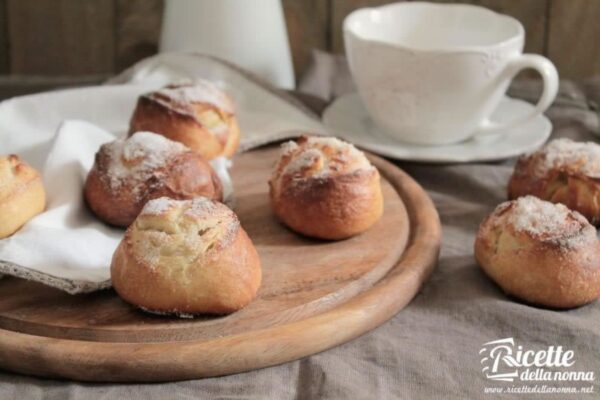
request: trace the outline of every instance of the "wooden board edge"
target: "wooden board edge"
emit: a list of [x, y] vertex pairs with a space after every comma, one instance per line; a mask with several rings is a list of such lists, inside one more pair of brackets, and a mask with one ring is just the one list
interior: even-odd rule
[[431, 200], [420, 186], [405, 173], [390, 163], [378, 157], [372, 157], [373, 161], [400, 194], [405, 202], [411, 225], [411, 238], [405, 254], [388, 276], [368, 290], [336, 308], [303, 320], [259, 331], [206, 341], [147, 343], [103, 343], [47, 338], [0, 330], [0, 366], [11, 371], [40, 376], [65, 378], [82, 381], [125, 382], [151, 382], [183, 380], [231, 374], [280, 364], [323, 351], [351, 340], [375, 328], [391, 318], [412, 300], [432, 272], [437, 262], [441, 241], [441, 227], [438, 214]]

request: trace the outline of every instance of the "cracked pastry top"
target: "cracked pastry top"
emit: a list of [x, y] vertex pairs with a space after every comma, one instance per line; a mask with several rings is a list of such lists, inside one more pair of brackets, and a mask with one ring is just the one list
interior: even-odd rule
[[35, 169], [23, 161], [19, 156], [13, 154], [4, 157], [0, 156], [0, 239], [7, 237], [13, 234], [32, 218], [43, 211], [45, 207], [46, 195], [41, 176]]
[[94, 164], [87, 177], [84, 190], [86, 200], [90, 208], [101, 220], [116, 226], [128, 226], [134, 219], [148, 200], [164, 196], [179, 199], [187, 199], [199, 196], [204, 196], [218, 200], [222, 200], [222, 185], [211, 165], [200, 155], [192, 151], [180, 143], [169, 140], [163, 136], [148, 132], [138, 132], [128, 138], [116, 140], [102, 145], [96, 155]]
[[555, 139], [540, 149], [530, 154], [520, 157], [516, 164], [508, 186], [508, 198], [513, 199], [526, 195], [532, 195], [551, 202], [564, 204], [568, 207], [581, 213], [594, 225], [600, 224], [600, 145], [592, 142], [576, 142], [569, 139]]
[[199, 314], [225, 314], [241, 309], [255, 297], [261, 281], [261, 267], [257, 251], [233, 211], [223, 204], [203, 197], [198, 197], [191, 200], [175, 200], [164, 197], [148, 202], [128, 230], [113, 257], [111, 268], [111, 277], [114, 288], [124, 300], [149, 312], [182, 316], [191, 316]]
[[140, 96], [130, 122], [130, 134], [139, 131], [149, 131], [158, 133], [172, 140], [180, 142], [200, 154], [208, 160], [221, 156], [231, 158], [235, 153], [238, 147], [240, 139], [240, 132], [235, 112], [235, 107], [232, 98], [214, 83], [206, 80], [195, 81], [173, 84], [160, 89]]
[[325, 239], [343, 239], [364, 232], [376, 223], [383, 213], [383, 198], [381, 190], [379, 172], [369, 161], [365, 155], [351, 144], [332, 137], [303, 136], [296, 141], [291, 141], [283, 144], [281, 154], [274, 168], [269, 182], [271, 203], [276, 216], [286, 225], [295, 231], [305, 235]]
[[579, 306], [590, 302], [600, 297], [600, 244], [594, 227], [577, 211], [570, 210], [566, 206], [545, 201], [533, 196], [526, 196], [501, 204], [481, 223], [475, 242], [475, 257], [482, 269], [507, 293], [530, 303], [559, 308], [567, 308]]

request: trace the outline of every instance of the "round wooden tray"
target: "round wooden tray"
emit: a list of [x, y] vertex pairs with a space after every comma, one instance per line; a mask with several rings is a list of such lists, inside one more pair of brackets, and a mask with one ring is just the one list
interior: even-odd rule
[[186, 320], [148, 315], [126, 304], [111, 290], [75, 296], [38, 284], [14, 278], [0, 279], [0, 367], [21, 373], [89, 381], [169, 381], [230, 374], [282, 363], [322, 351], [352, 339], [382, 324], [410, 302], [430, 274], [437, 260], [441, 237], [439, 218], [431, 200], [417, 183], [395, 166], [380, 158], [371, 156], [371, 160], [381, 172], [385, 202], [384, 216], [373, 228], [361, 235], [344, 241], [332, 242], [312, 240], [292, 233], [276, 221], [269, 207], [267, 179], [279, 150], [269, 147], [236, 156], [232, 176], [236, 192], [236, 212], [259, 252], [263, 267], [263, 282], [257, 298], [243, 310], [225, 317], [209, 317]]

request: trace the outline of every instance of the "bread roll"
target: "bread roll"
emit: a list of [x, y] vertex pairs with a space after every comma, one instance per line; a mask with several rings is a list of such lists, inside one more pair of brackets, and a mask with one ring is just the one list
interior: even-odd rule
[[181, 144], [150, 132], [139, 132], [128, 138], [118, 140], [102, 145], [96, 156], [95, 163], [88, 175], [85, 185], [85, 196], [90, 209], [102, 220], [112, 225], [126, 227], [133, 221], [148, 200], [165, 196], [176, 199], [187, 199], [203, 196], [222, 201], [222, 188], [220, 180], [208, 162], [200, 155], [190, 150]]
[[364, 154], [352, 145], [335, 138], [311, 137], [300, 137], [297, 142], [287, 142], [282, 147], [282, 154], [276, 165], [269, 183], [272, 208], [279, 219], [293, 230], [305, 235], [325, 239], [344, 239], [365, 231], [375, 224], [383, 214], [383, 199], [378, 171], [370, 163]]
[[593, 226], [578, 212], [570, 210], [562, 204], [554, 204], [529, 195], [500, 205], [481, 223], [475, 244], [475, 256], [479, 264], [489, 277], [497, 283], [505, 292], [529, 303], [558, 308], [571, 308], [591, 302], [600, 296], [600, 244]]
[[522, 157], [518, 160], [508, 186], [508, 198], [512, 199], [529, 194], [551, 202], [565, 204], [568, 208], [580, 212], [594, 225], [600, 224], [600, 145], [592, 142], [577, 142], [567, 139], [556, 139], [537, 151]]
[[241, 309], [255, 297], [261, 281], [261, 267], [257, 251], [233, 212], [224, 205], [206, 198], [199, 197], [192, 200], [180, 201], [164, 198], [149, 201], [135, 221], [128, 229], [113, 257], [111, 268], [112, 286], [125, 301], [151, 312], [173, 314], [181, 316], [200, 314], [225, 314]]
[[43, 211], [45, 207], [45, 192], [42, 180], [38, 172], [19, 158], [16, 154], [3, 157], [0, 157], [0, 238], [8, 237], [14, 233], [32, 218]]
[[145, 94], [139, 97], [136, 107], [130, 122], [130, 134], [139, 131], [146, 131], [157, 132], [172, 140], [180, 142], [200, 154], [208, 160], [221, 156], [231, 158], [236, 151], [240, 140], [240, 132], [235, 113], [233, 100], [213, 83], [201, 79], [192, 83], [170, 85], [157, 91]]

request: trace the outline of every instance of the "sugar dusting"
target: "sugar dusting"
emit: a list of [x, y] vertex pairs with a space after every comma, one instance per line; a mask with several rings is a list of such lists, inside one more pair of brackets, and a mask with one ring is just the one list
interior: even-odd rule
[[298, 143], [293, 141], [287, 142], [282, 145], [282, 156], [291, 159], [285, 167], [282, 174], [297, 175], [311, 169], [310, 177], [320, 178], [325, 177], [338, 173], [352, 173], [359, 170], [367, 170], [373, 168], [363, 152], [357, 149], [351, 144], [332, 137], [315, 137], [302, 138]]
[[321, 161], [324, 162], [325, 156], [319, 149], [313, 148], [308, 148], [292, 158], [288, 165], [286, 166], [285, 171], [287, 173], [294, 173], [313, 166]]
[[310, 146], [327, 146], [333, 149], [341, 151], [347, 151], [352, 152], [355, 154], [363, 154], [353, 145], [349, 143], [334, 137], [311, 136], [307, 138], [307, 144]]
[[573, 247], [596, 238], [596, 231], [580, 213], [571, 210], [562, 204], [556, 204], [531, 196], [524, 196], [510, 202], [503, 203], [496, 209], [496, 213], [501, 214], [508, 208], [512, 206], [506, 214], [506, 222], [512, 225], [517, 232], [524, 232], [541, 239], [555, 242], [564, 247]]
[[294, 141], [287, 141], [289, 142], [284, 142], [281, 146], [282, 155], [289, 155], [295, 151], [299, 148], [298, 144]]
[[188, 150], [185, 146], [180, 143], [172, 141], [160, 135], [149, 132], [138, 132], [129, 138], [117, 140], [102, 146], [101, 151], [106, 152], [109, 158], [107, 169], [107, 175], [110, 187], [114, 191], [118, 190], [125, 182], [134, 186], [134, 193], [138, 190], [140, 185], [152, 177], [161, 178], [159, 169], [163, 168], [169, 159]]
[[175, 200], [171, 199], [167, 197], [160, 197], [162, 198], [153, 199], [147, 202], [140, 213], [140, 215], [159, 215], [164, 213], [170, 209], [175, 205]]
[[184, 210], [183, 214], [195, 218], [201, 218], [212, 215], [215, 213], [224, 213], [222, 212], [232, 213], [229, 208], [222, 204], [205, 197], [197, 197], [190, 200], [177, 200], [166, 197], [161, 197], [147, 202], [140, 213], [140, 215], [159, 215], [164, 213], [173, 208], [181, 208]]
[[[168, 268], [173, 265], [190, 265], [196, 262], [200, 256], [205, 256], [210, 252], [228, 245], [234, 238], [240, 226], [238, 218], [233, 211], [223, 204], [204, 197], [199, 197], [189, 200], [178, 200], [162, 197], [148, 202], [141, 211], [131, 229], [131, 235], [137, 239], [132, 241], [133, 254], [143, 264], [153, 269]], [[158, 220], [151, 217], [158, 216]]]
[[230, 209], [221, 203], [216, 202], [204, 197], [198, 197], [193, 199], [188, 203], [188, 207], [184, 214], [192, 217], [199, 218], [209, 216], [217, 212], [230, 214], [234, 214]]
[[541, 234], [554, 233], [559, 231], [564, 227], [564, 223], [571, 213], [571, 212], [566, 206], [545, 201], [533, 196], [527, 196], [517, 199], [509, 220], [517, 230], [529, 232], [533, 234]]
[[212, 105], [230, 114], [234, 114], [234, 106], [230, 97], [214, 83], [206, 80], [199, 79], [188, 83], [170, 85], [159, 90], [154, 93], [166, 98], [180, 106], [187, 106], [191, 103], [204, 103]]
[[535, 174], [539, 176], [545, 175], [549, 170], [557, 168], [562, 169], [576, 170], [590, 177], [596, 177], [600, 178], [600, 145], [593, 142], [576, 142], [565, 138], [554, 140], [533, 154], [540, 156], [540, 161], [536, 166]]

